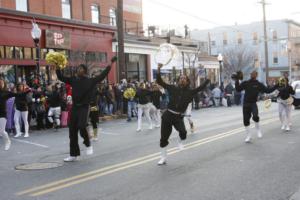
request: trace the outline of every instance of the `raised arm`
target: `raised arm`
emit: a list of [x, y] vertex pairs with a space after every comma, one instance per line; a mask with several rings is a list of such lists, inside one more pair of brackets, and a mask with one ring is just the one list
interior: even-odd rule
[[198, 87], [192, 90], [192, 93], [195, 94], [205, 89], [206, 87], [210, 82], [210, 80], [208, 79], [206, 79], [205, 82]]
[[111, 69], [111, 66], [117, 61], [117, 57], [115, 55], [111, 60], [111, 64], [107, 66], [103, 72], [99, 75], [94, 78], [92, 78], [93, 85], [94, 85], [100, 82], [106, 78], [109, 73]]
[[158, 64], [157, 79], [158, 80], [156, 80], [159, 85], [166, 89], [168, 89], [172, 87], [172, 85], [170, 85], [164, 82], [161, 77], [160, 70], [163, 65], [162, 64]]
[[245, 82], [243, 82], [240, 84], [239, 80], [236, 80], [235, 83], [235, 89], [239, 92], [240, 92], [245, 89]]
[[72, 84], [72, 78], [68, 77], [66, 77], [63, 75], [61, 70], [60, 69], [56, 69], [57, 78], [61, 81], [65, 83]]
[[277, 83], [275, 86], [271, 87], [267, 87], [262, 83], [260, 83], [260, 89], [259, 87], [260, 91], [260, 92], [269, 93], [273, 93], [271, 92], [275, 91], [278, 87]]

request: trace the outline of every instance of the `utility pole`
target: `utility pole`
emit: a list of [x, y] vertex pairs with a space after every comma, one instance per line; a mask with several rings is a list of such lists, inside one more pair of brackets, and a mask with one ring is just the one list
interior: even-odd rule
[[123, 0], [117, 0], [117, 23], [118, 47], [118, 70], [119, 80], [126, 78], [125, 62], [124, 45], [124, 36], [123, 17]]
[[263, 12], [263, 21], [264, 37], [264, 45], [265, 61], [265, 67], [266, 79], [266, 83], [268, 83], [269, 74], [269, 70], [268, 53], [268, 38], [267, 34], [266, 19], [265, 6], [268, 4], [264, 1], [266, 0], [262, 0], [262, 1], [258, 3], [262, 4]]

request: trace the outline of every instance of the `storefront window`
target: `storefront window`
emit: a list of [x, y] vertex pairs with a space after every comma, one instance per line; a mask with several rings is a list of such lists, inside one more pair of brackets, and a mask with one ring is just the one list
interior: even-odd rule
[[146, 58], [147, 58], [146, 55], [134, 54], [126, 54], [127, 66], [127, 78], [131, 78], [129, 79], [140, 81], [147, 80], [147, 75]]
[[101, 62], [107, 62], [107, 53], [100, 52], [98, 55], [100, 63]]
[[40, 54], [41, 59], [45, 59], [48, 51], [47, 49], [41, 49], [41, 56]]
[[4, 46], [0, 46], [0, 58], [5, 58], [5, 52], [4, 54], [5, 50]]
[[25, 47], [24, 50], [24, 58], [27, 59], [32, 59], [32, 48], [29, 48]]
[[24, 47], [15, 47], [15, 58], [18, 59], [24, 59]]
[[5, 50], [6, 48], [6, 57], [7, 59], [11, 59], [14, 58], [14, 47], [10, 46], [6, 46]]

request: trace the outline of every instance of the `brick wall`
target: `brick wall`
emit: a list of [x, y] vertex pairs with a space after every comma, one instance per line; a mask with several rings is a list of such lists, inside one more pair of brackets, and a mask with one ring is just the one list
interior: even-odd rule
[[[91, 5], [95, 4], [100, 7], [100, 15], [105, 16], [109, 16], [109, 8], [117, 8], [117, 0], [71, 0], [72, 10], [72, 18], [78, 20], [82, 20], [86, 21], [91, 22]], [[61, 17], [62, 15], [61, 0], [28, 0], [28, 8], [29, 12], [40, 14], [48, 15], [57, 17]], [[130, 21], [134, 21], [142, 23], [142, 14], [131, 13], [126, 11], [124, 13], [124, 19]], [[0, 7], [4, 8], [15, 9], [16, 7], [15, 0], [0, 0]]]

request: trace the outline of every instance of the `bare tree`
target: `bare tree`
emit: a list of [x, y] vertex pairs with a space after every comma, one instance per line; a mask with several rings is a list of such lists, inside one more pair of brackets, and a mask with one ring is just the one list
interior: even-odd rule
[[224, 68], [223, 71], [224, 79], [229, 79], [233, 73], [237, 71], [241, 71], [243, 72], [245, 77], [249, 75], [254, 68], [255, 61], [256, 57], [255, 55], [256, 55], [254, 50], [248, 47], [244, 46], [237, 46], [239, 47], [234, 47], [226, 49], [223, 54], [224, 54], [223, 63]]

